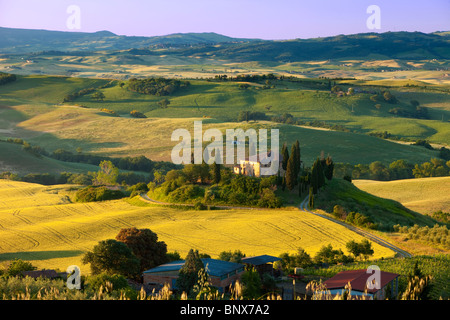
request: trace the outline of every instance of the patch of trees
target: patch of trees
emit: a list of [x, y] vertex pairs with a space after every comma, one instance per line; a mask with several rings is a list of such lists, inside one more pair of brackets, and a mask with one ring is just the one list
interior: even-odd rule
[[73, 101], [82, 96], [93, 93], [92, 98], [98, 101], [104, 99], [105, 95], [100, 91], [95, 92], [96, 90], [101, 89], [108, 88], [112, 86], [116, 83], [116, 80], [112, 80], [104, 84], [97, 87], [92, 87], [84, 88], [75, 92], [71, 93], [67, 95], [63, 98], [63, 102], [69, 102]]
[[214, 78], [215, 80], [228, 81], [253, 82], [256, 82], [270, 80], [272, 80], [281, 79], [275, 75], [271, 73], [267, 74], [264, 74], [260, 75], [254, 74], [256, 75], [240, 74], [235, 77], [224, 75], [216, 75]]
[[399, 107], [393, 108], [389, 110], [389, 113], [401, 117], [411, 118], [422, 119], [429, 119], [428, 109], [427, 107], [417, 106], [414, 110], [410, 110], [405, 108]]
[[165, 243], [158, 240], [158, 236], [149, 229], [138, 229], [133, 227], [120, 230], [115, 239], [108, 239], [100, 242], [90, 251], [85, 254], [82, 259], [83, 264], [90, 264], [92, 274], [96, 275], [104, 273], [108, 275], [119, 274], [134, 279], [139, 279], [139, 275], [146, 270], [169, 261], [169, 257], [167, 254], [167, 247]]
[[120, 190], [114, 190], [104, 186], [88, 186], [77, 191], [76, 193], [75, 200], [78, 202], [92, 202], [121, 199], [125, 197], [125, 194]]
[[191, 83], [189, 81], [185, 81], [172, 79], [159, 78], [155, 78], [139, 79], [133, 78], [128, 81], [128, 88], [133, 91], [144, 94], [147, 94], [159, 96], [167, 96], [172, 94], [182, 88], [188, 87]]
[[387, 166], [378, 160], [368, 165], [364, 164], [359, 164], [355, 165], [338, 163], [335, 166], [335, 176], [341, 178], [348, 176], [352, 179], [366, 179], [384, 181], [415, 178], [433, 177], [446, 176], [450, 176], [450, 160], [446, 161], [442, 159], [432, 158], [429, 162], [425, 162], [421, 164], [412, 164], [404, 160], [396, 160]]
[[100, 111], [106, 113], [107, 113], [115, 117], [120, 117], [120, 115], [116, 112], [113, 110], [105, 108], [101, 108]]
[[179, 203], [186, 203], [199, 204], [199, 208], [204, 208], [208, 205], [229, 205], [250, 206], [274, 208], [282, 206], [282, 202], [275, 194], [277, 179], [275, 176], [258, 178], [241, 175], [235, 175], [230, 168], [215, 164], [209, 165], [204, 163], [202, 164], [188, 164], [182, 169], [169, 171], [166, 175], [155, 174], [155, 179], [147, 186], [154, 196], [161, 197], [168, 202]]
[[147, 118], [144, 114], [136, 110], [132, 110], [130, 113], [131, 116], [135, 118]]
[[347, 212], [347, 211], [343, 206], [339, 205], [335, 205], [332, 212], [333, 216], [340, 220], [341, 220], [353, 225], [370, 229], [376, 229], [377, 225], [367, 216], [358, 212], [350, 211], [352, 212]]
[[95, 165], [99, 165], [101, 161], [106, 160], [110, 161], [118, 168], [122, 170], [149, 172], [153, 170], [158, 170], [167, 171], [180, 167], [170, 162], [155, 162], [143, 156], [131, 157], [115, 158], [79, 153], [73, 153], [69, 151], [62, 149], [56, 149], [50, 156], [55, 159], [62, 161], [69, 162], [85, 163]]
[[95, 91], [98, 88], [91, 87], [89, 88], [84, 88], [78, 91], [71, 93], [67, 95], [63, 98], [63, 102], [69, 102], [73, 101], [78, 98], [85, 95], [89, 94]]
[[438, 221], [445, 223], [450, 223], [450, 213], [448, 212], [444, 212], [441, 210], [432, 213], [432, 218]]
[[323, 121], [319, 120], [305, 121], [295, 117], [289, 113], [285, 113], [281, 115], [277, 115], [270, 117], [270, 121], [287, 124], [298, 125], [302, 125], [306, 126], [315, 127], [327, 128], [333, 130], [347, 132], [351, 132], [353, 131], [348, 128], [344, 126], [336, 124], [329, 124]]
[[256, 111], [252, 112], [253, 111], [240, 111], [238, 115], [237, 121], [240, 122], [244, 121], [261, 120], [267, 120], [268, 118], [264, 112], [260, 112]]
[[414, 240], [419, 240], [443, 246], [450, 249], [450, 234], [448, 229], [446, 225], [440, 226], [436, 224], [431, 228], [427, 226], [419, 227], [416, 223], [413, 227], [402, 226], [398, 225], [394, 225], [394, 231], [401, 233], [406, 234], [407, 239]]
[[364, 239], [358, 243], [357, 241], [351, 240], [346, 243], [346, 248], [349, 254], [347, 255], [340, 249], [335, 249], [331, 244], [323, 245], [317, 253], [313, 257], [302, 248], [298, 248], [296, 253], [292, 254], [287, 253], [283, 253], [278, 257], [282, 259], [279, 263], [284, 271], [293, 274], [295, 268], [303, 268], [303, 269], [315, 267], [320, 267], [323, 265], [330, 265], [342, 263], [349, 263], [358, 260], [366, 260], [374, 254], [372, 243], [366, 239]]
[[15, 74], [12, 74], [0, 72], [0, 85], [4, 85], [5, 84], [16, 81], [17, 78]]

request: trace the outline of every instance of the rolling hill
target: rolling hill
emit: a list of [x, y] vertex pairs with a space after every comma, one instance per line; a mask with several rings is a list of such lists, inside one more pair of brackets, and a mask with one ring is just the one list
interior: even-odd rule
[[406, 207], [414, 211], [424, 214], [431, 214], [440, 210], [446, 212], [450, 211], [450, 182], [450, 177], [433, 177], [431, 178], [410, 179], [384, 182], [368, 180], [354, 180], [353, 183], [360, 189], [380, 197], [392, 199], [401, 203]]

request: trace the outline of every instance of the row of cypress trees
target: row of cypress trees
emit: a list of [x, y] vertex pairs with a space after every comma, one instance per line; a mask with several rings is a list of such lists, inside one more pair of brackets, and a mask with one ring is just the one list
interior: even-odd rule
[[325, 185], [326, 179], [331, 180], [333, 176], [334, 166], [334, 162], [330, 156], [324, 157], [323, 155], [314, 162], [310, 171], [302, 169], [302, 165], [299, 141], [298, 140], [292, 145], [290, 153], [286, 143], [283, 144], [282, 151], [282, 160], [281, 165], [285, 173], [283, 179], [283, 188], [286, 187], [291, 191], [299, 184], [299, 196], [310, 187], [310, 195], [314, 195], [317, 194], [318, 190]]

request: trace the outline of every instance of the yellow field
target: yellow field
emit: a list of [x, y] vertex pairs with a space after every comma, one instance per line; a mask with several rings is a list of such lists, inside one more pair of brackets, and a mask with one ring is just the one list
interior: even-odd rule
[[[89, 273], [89, 268], [80, 262], [83, 254], [102, 240], [114, 238], [121, 228], [134, 226], [138, 228], [148, 228], [157, 233], [160, 239], [166, 243], [170, 252], [177, 251], [184, 257], [191, 247], [216, 259], [220, 252], [230, 250], [240, 250], [248, 256], [261, 254], [278, 255], [284, 252], [295, 253], [298, 247], [302, 247], [311, 255], [315, 255], [322, 245], [330, 244], [346, 252], [345, 245], [351, 238], [361, 242], [362, 237], [342, 227], [322, 218], [293, 209], [289, 210], [240, 210], [186, 211], [147, 204], [137, 199], [109, 201], [98, 203], [70, 203], [68, 199], [71, 193], [67, 191], [68, 186], [44, 186], [28, 183], [0, 180], [0, 263], [16, 258], [29, 260], [39, 268], [58, 268], [62, 270], [73, 264], [79, 265], [84, 273]], [[393, 251], [373, 243], [376, 258], [393, 256]]]
[[360, 189], [379, 197], [392, 199], [398, 201], [411, 210], [425, 214], [430, 214], [439, 210], [446, 212], [450, 212], [450, 177], [433, 177], [431, 178], [409, 179], [383, 182], [370, 180], [354, 180], [353, 183]]

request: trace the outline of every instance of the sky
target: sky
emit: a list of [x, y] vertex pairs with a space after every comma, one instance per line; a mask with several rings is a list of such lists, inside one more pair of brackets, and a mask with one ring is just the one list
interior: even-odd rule
[[[248, 38], [271, 39], [275, 40], [286, 39], [323, 37], [341, 34], [350, 34], [372, 32], [403, 31], [419, 31], [425, 33], [450, 30], [450, 0], [406, 1], [402, 0], [235, 0], [12, 0], [0, 0], [0, 27], [88, 32], [107, 30], [119, 35], [138, 36], [157, 36], [175, 33], [200, 32], [213, 32], [233, 37]], [[366, 11], [370, 5], [378, 6], [376, 11]], [[76, 6], [76, 11], [68, 10], [71, 6]]]

